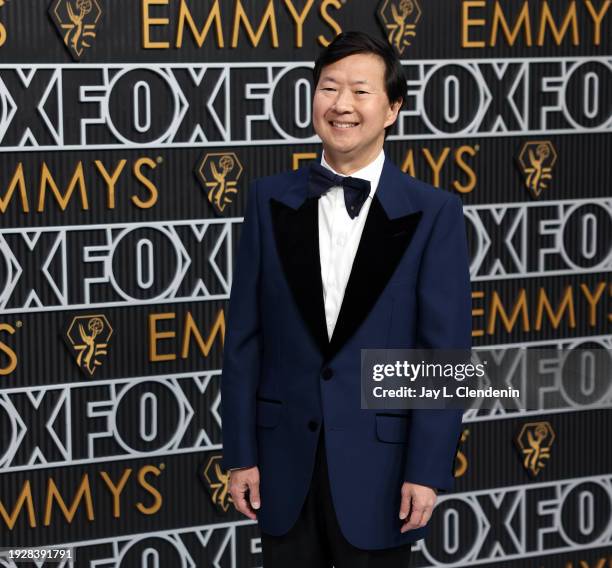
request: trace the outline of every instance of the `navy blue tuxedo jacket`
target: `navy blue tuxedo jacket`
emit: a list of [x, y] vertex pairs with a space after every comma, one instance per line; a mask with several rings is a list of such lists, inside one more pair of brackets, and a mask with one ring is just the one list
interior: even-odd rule
[[449, 491], [453, 485], [453, 463], [460, 435], [462, 412], [453, 410], [413, 410], [383, 411], [361, 409], [360, 368], [361, 348], [471, 348], [471, 295], [467, 244], [461, 199], [406, 175], [386, 157], [378, 187], [371, 204], [331, 342], [327, 337], [319, 256], [317, 199], [306, 199], [308, 167], [255, 180], [250, 186], [228, 310], [221, 389], [222, 421], [225, 469], [258, 465], [260, 472], [261, 509], [257, 512], [261, 530], [273, 535], [284, 535], [296, 522], [309, 489], [320, 428], [324, 428], [333, 504], [345, 538], [362, 550], [387, 548], [424, 538], [429, 526], [400, 534], [400, 490], [404, 480]]

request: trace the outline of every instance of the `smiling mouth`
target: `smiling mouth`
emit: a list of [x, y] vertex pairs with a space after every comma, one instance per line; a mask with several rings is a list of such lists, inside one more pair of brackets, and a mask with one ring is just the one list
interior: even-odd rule
[[332, 127], [342, 129], [348, 129], [353, 128], [359, 125], [359, 123], [355, 122], [333, 121], [329, 121], [329, 123]]

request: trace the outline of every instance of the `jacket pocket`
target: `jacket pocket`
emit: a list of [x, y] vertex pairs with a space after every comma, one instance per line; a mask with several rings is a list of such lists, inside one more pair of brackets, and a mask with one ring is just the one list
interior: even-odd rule
[[256, 425], [263, 428], [274, 428], [278, 425], [280, 418], [283, 405], [282, 401], [277, 401], [269, 399], [264, 399], [258, 398], [256, 401]]
[[376, 433], [377, 437], [380, 441], [392, 443], [408, 443], [409, 439], [409, 417], [407, 416], [387, 414], [376, 414]]

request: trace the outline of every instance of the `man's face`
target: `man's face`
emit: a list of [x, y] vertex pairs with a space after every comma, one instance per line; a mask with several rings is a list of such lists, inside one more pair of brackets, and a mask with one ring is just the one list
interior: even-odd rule
[[364, 157], [372, 160], [383, 146], [385, 127], [395, 122], [401, 103], [390, 104], [384, 87], [385, 64], [382, 58], [374, 54], [369, 53], [351, 55], [322, 68], [313, 103], [313, 124], [315, 131], [322, 140], [325, 151], [343, 159], [357, 160]]

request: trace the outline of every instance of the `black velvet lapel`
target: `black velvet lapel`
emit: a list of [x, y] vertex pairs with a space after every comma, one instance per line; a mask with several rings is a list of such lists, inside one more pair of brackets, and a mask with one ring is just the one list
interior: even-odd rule
[[346, 288], [340, 311], [328, 351], [329, 358], [334, 356], [354, 333], [367, 316], [390, 279], [412, 238], [422, 214], [420, 211], [393, 219], [389, 219], [375, 193], [371, 204]]
[[318, 220], [318, 199], [306, 199], [297, 210], [272, 198], [270, 204], [274, 233], [281, 264], [298, 309], [312, 336], [323, 354], [327, 352], [329, 345], [325, 317], [319, 253]]
[[270, 199], [271, 215], [277, 247], [282, 267], [298, 309], [325, 360], [329, 361], [342, 347], [364, 321], [389, 281], [413, 236], [422, 214], [411, 206], [407, 194], [409, 179], [391, 162], [386, 158], [378, 188], [373, 197], [347, 285], [338, 318], [331, 341], [328, 340], [319, 252], [318, 199], [306, 199], [306, 167], [299, 175], [299, 181], [278, 200]]

